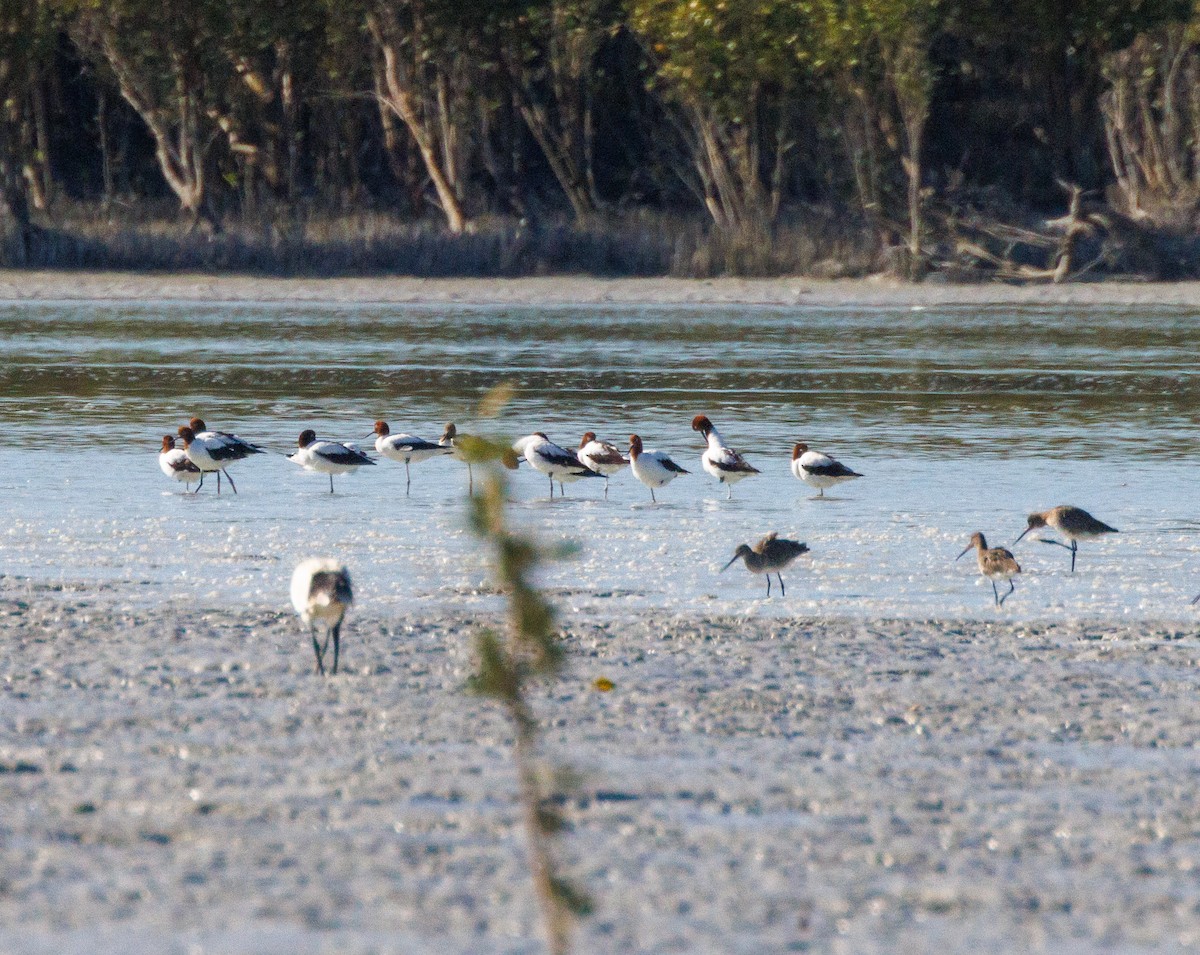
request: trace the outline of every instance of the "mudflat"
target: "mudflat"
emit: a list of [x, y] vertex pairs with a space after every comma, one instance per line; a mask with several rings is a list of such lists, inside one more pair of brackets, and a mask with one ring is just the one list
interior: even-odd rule
[[984, 283], [958, 284], [932, 280], [917, 285], [883, 276], [845, 280], [823, 280], [794, 277], [762, 279], [681, 279], [668, 277], [613, 279], [566, 275], [537, 278], [493, 279], [427, 279], [404, 277], [341, 278], [320, 279], [230, 275], [0, 270], [0, 302], [47, 300], [304, 302], [545, 305], [570, 304], [718, 305], [725, 304], [800, 306], [982, 305], [986, 304], [1167, 305], [1200, 305], [1200, 282], [1087, 282], [1056, 285]]
[[[570, 668], [537, 702], [548, 762], [573, 766], [583, 781], [565, 805], [573, 828], [560, 842], [568, 870], [593, 893], [597, 912], [579, 926], [579, 952], [1072, 952], [1183, 949], [1200, 943], [1199, 643], [1193, 631], [1155, 624], [733, 619], [643, 614], [635, 618], [563, 618]], [[131, 614], [77, 593], [9, 579], [0, 583], [0, 952], [539, 952], [537, 917], [524, 865], [507, 724], [494, 706], [463, 689], [472, 667], [472, 634], [491, 619], [440, 612], [384, 620], [352, 615], [346, 627], [343, 675], [316, 678], [306, 634], [282, 606], [207, 611], [197, 606]], [[607, 694], [591, 686], [602, 675], [616, 684]]]

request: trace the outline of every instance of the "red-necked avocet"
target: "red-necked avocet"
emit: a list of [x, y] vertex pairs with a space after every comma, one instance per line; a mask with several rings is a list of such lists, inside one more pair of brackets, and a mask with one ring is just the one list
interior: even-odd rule
[[794, 477], [819, 490], [818, 497], [824, 497], [824, 490], [839, 483], [863, 476], [826, 454], [812, 450], [805, 444], [799, 442], [793, 446], [791, 468]]
[[1027, 519], [1027, 527], [1014, 543], [1018, 542], [1032, 530], [1048, 526], [1056, 530], [1068, 540], [1069, 544], [1045, 538], [1037, 538], [1042, 542], [1067, 548], [1071, 553], [1071, 572], [1074, 573], [1078, 540], [1095, 538], [1108, 533], [1118, 533], [1117, 529], [1110, 526], [1095, 518], [1083, 509], [1068, 505], [1061, 505], [1046, 511], [1030, 514]]
[[750, 572], [756, 574], [764, 572], [767, 576], [767, 596], [771, 595], [771, 573], [775, 573], [779, 580], [781, 595], [785, 596], [786, 592], [780, 571], [786, 568], [799, 556], [809, 552], [807, 544], [787, 539], [779, 539], [776, 532], [771, 532], [752, 547], [744, 543], [739, 545], [730, 561], [722, 568], [722, 572], [741, 558]]
[[[438, 443], [439, 445], [450, 449], [453, 457], [466, 463], [468, 467], [469, 481], [469, 494], [473, 494], [473, 470], [471, 461], [465, 452], [465, 446], [474, 440], [473, 436], [458, 432], [455, 424], [451, 422], [446, 425], [444, 432]], [[500, 459], [503, 466], [511, 470], [517, 470], [519, 466], [515, 451], [505, 453]]]
[[352, 473], [362, 466], [371, 466], [376, 463], [362, 452], [341, 443], [325, 440], [317, 440], [315, 432], [311, 429], [307, 429], [299, 434], [297, 450], [286, 457], [308, 470], [329, 474], [330, 493], [334, 493], [333, 484], [333, 475]]
[[165, 434], [162, 438], [162, 444], [158, 459], [160, 468], [165, 475], [175, 480], [185, 482], [185, 489], [190, 483], [202, 481], [203, 475], [199, 468], [189, 460], [184, 450], [175, 447], [175, 437]]
[[565, 497], [564, 482], [571, 482], [584, 478], [598, 478], [602, 476], [582, 463], [574, 451], [569, 450], [555, 444], [541, 431], [517, 440], [513, 449], [524, 455], [529, 464], [536, 470], [549, 476], [552, 499], [554, 482], [558, 481], [562, 492]]
[[706, 472], [717, 478], [719, 482], [728, 485], [728, 498], [732, 497], [732, 485], [740, 480], [761, 472], [752, 466], [737, 452], [729, 448], [708, 417], [704, 415], [696, 415], [692, 422], [692, 429], [700, 433], [706, 439], [707, 447], [702, 456], [702, 466]]
[[[199, 468], [202, 473], [218, 473], [218, 495], [220, 491], [220, 478], [223, 473], [236, 494], [236, 485], [226, 469], [228, 465], [239, 461], [252, 454], [263, 453], [261, 449], [246, 450], [254, 447], [238, 438], [236, 443], [227, 442], [227, 437], [215, 432], [204, 432], [198, 433], [190, 426], [181, 426], [177, 431], [184, 444], [184, 450], [189, 460]], [[203, 483], [203, 478], [195, 491], [198, 493]]]
[[630, 447], [629, 459], [632, 473], [638, 480], [651, 490], [652, 502], [656, 502], [654, 491], [666, 485], [680, 475], [691, 473], [678, 465], [664, 452], [653, 450], [648, 451], [644, 450], [642, 438], [635, 434], [629, 435]]
[[[346, 612], [353, 600], [350, 576], [345, 566], [337, 560], [313, 558], [302, 561], [295, 569], [290, 584], [291, 601], [302, 622], [308, 626], [316, 658], [317, 674], [325, 675], [324, 656], [331, 640], [333, 644], [333, 659], [330, 672], [335, 675], [338, 670], [340, 643], [340, 629]], [[326, 630], [324, 642], [318, 640], [318, 625]]]
[[[189, 422], [188, 427], [192, 429], [197, 439], [210, 446], [214, 446], [220, 450], [220, 456], [213, 455], [215, 459], [227, 464], [253, 455], [266, 453], [264, 449], [254, 445], [235, 434], [209, 430], [204, 420], [194, 416]], [[217, 470], [218, 493], [220, 493], [221, 475], [224, 469]], [[224, 472], [232, 487], [233, 482], [228, 473]]]
[[582, 437], [580, 445], [576, 453], [580, 461], [591, 470], [605, 477], [605, 499], [608, 497], [609, 478], [630, 462], [615, 445], [598, 440], [594, 432], [588, 431]]
[[372, 435], [376, 436], [375, 447], [378, 453], [387, 458], [404, 463], [406, 471], [406, 495], [410, 492], [411, 484], [410, 463], [419, 463], [434, 457], [454, 453], [452, 448], [438, 443], [434, 443], [406, 433], [391, 434], [388, 422], [380, 420], [375, 422]]
[[[958, 560], [974, 548], [977, 552], [977, 560], [980, 574], [991, 581], [996, 605], [1001, 607], [1005, 599], [1015, 591], [1015, 585], [1011, 578], [1021, 573], [1021, 569], [1011, 552], [1002, 547], [988, 548], [984, 535], [979, 531], [972, 535], [969, 543], [956, 559]], [[996, 580], [1005, 580], [1010, 584], [1009, 589], [1003, 596], [999, 595], [996, 585]]]

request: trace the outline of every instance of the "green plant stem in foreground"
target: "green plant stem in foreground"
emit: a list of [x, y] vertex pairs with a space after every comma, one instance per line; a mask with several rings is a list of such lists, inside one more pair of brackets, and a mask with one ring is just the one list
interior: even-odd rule
[[477, 637], [478, 669], [472, 680], [472, 689], [501, 703], [514, 726], [514, 759], [531, 875], [542, 916], [548, 951], [554, 955], [565, 955], [569, 951], [573, 917], [587, 914], [592, 906], [587, 896], [558, 874], [552, 849], [554, 837], [565, 825], [552, 800], [559, 781], [546, 784], [538, 759], [538, 726], [527, 697], [530, 681], [560, 674], [565, 658], [554, 631], [554, 610], [529, 580], [531, 572], [539, 563], [558, 554], [510, 531], [506, 519], [507, 482], [495, 464], [507, 448], [481, 441], [467, 452], [469, 459], [487, 462], [490, 471], [480, 495], [472, 499], [472, 529], [491, 546], [493, 570], [497, 585], [507, 597], [508, 620], [504, 632], [485, 631]]

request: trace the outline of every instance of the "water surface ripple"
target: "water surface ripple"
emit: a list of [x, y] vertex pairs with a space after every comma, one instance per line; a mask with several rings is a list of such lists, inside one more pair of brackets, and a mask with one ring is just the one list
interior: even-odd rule
[[[117, 602], [280, 603], [291, 562], [310, 553], [339, 553], [354, 567], [364, 603], [381, 611], [490, 605], [484, 570], [463, 522], [466, 469], [447, 458], [415, 467], [412, 498], [405, 498], [402, 468], [389, 462], [339, 483], [337, 495], [276, 453], [235, 467], [241, 495], [183, 497], [156, 468], [157, 441], [193, 414], [284, 453], [304, 426], [336, 439], [362, 439], [376, 418], [431, 439], [447, 421], [515, 436], [537, 429], [572, 447], [585, 429], [622, 443], [632, 430], [695, 472], [664, 490], [659, 508], [627, 474], [615, 478], [607, 503], [596, 485], [577, 484], [551, 506], [544, 477], [524, 469], [514, 480], [515, 517], [538, 532], [583, 543], [581, 558], [546, 571], [562, 607], [617, 615], [644, 610], [883, 616], [992, 616], [991, 595], [968, 560], [952, 561], [972, 531], [983, 530], [993, 544], [1012, 544], [1028, 511], [1070, 501], [1121, 528], [1118, 539], [1081, 545], [1080, 572], [1070, 577], [1063, 550], [1024, 540], [1015, 550], [1026, 571], [1003, 616], [1020, 618], [1122, 616], [1138, 619], [1196, 619], [1186, 601], [1200, 589], [1200, 510], [1196, 471], [1200, 402], [1196, 315], [1181, 308], [970, 307], [915, 308], [439, 306], [40, 302], [0, 307], [0, 510], [4, 517], [0, 572], [37, 582], [83, 584]], [[813, 553], [790, 572], [787, 600], [761, 600], [765, 587], [738, 569], [715, 573], [737, 544], [770, 530], [808, 541]], [[737, 486], [731, 503], [700, 470], [691, 416], [703, 410], [764, 473]], [[799, 439], [833, 453], [868, 476], [819, 503], [788, 472], [789, 448]], [[503, 418], [487, 424], [474, 419], [480, 396], [501, 379], [518, 388]]]

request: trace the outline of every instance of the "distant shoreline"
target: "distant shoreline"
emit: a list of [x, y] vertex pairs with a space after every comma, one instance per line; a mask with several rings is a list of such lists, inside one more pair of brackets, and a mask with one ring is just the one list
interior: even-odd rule
[[405, 277], [339, 278], [281, 278], [235, 275], [0, 270], [0, 302], [67, 300], [92, 301], [287, 302], [355, 304], [569, 305], [574, 304], [615, 305], [877, 306], [882, 307], [969, 305], [1171, 305], [1200, 307], [1200, 281], [1159, 283], [1112, 281], [1056, 285], [958, 284], [931, 282], [916, 285], [881, 277], [850, 280], [817, 280], [799, 277], [763, 279], [600, 278], [570, 275], [532, 278], [425, 279]]

